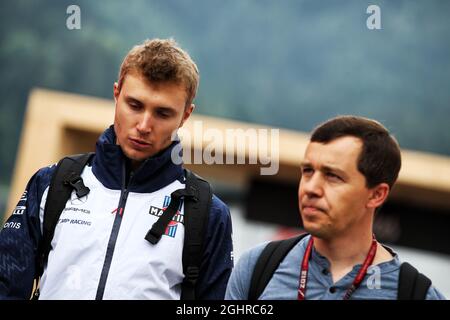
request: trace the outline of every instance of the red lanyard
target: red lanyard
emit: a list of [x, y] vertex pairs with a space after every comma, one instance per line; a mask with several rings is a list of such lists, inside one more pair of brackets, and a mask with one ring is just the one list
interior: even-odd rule
[[[343, 298], [344, 300], [348, 300], [356, 289], [359, 287], [362, 281], [367, 273], [368, 268], [373, 262], [374, 258], [376, 254], [377, 246], [377, 242], [374, 235], [371, 246], [367, 256], [364, 261], [363, 265], [355, 278], [351, 286], [347, 289], [346, 293]], [[298, 291], [298, 300], [305, 300], [307, 279], [309, 265], [309, 261], [314, 241], [312, 235], [309, 241], [302, 261], [300, 275]]]

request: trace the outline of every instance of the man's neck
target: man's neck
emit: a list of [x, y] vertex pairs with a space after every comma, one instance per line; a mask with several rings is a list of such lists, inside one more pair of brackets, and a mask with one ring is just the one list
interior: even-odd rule
[[348, 265], [352, 266], [359, 263], [362, 263], [366, 257], [372, 243], [372, 232], [367, 232], [356, 237], [353, 235], [335, 237], [331, 239], [326, 239], [314, 238], [314, 246], [317, 251], [329, 260], [331, 264], [342, 265]]
[[[314, 247], [321, 255], [327, 258], [330, 263], [330, 271], [332, 275], [334, 284], [352, 270], [355, 265], [359, 264], [363, 264], [369, 252], [373, 240], [371, 228], [355, 236], [355, 234], [343, 235], [329, 239], [314, 238]], [[373, 265], [393, 259], [390, 253], [379, 244], [377, 244], [377, 252], [374, 260]]]

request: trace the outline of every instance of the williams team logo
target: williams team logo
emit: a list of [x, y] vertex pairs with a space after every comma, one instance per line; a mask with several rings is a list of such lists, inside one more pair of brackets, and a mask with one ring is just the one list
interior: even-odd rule
[[[170, 222], [169, 223], [165, 231], [164, 235], [166, 235], [174, 238], [175, 237], [178, 225], [180, 223], [184, 224], [184, 217], [182, 213], [181, 215], [181, 210], [183, 202], [181, 201], [177, 211]], [[164, 210], [169, 206], [171, 200], [170, 196], [165, 196], [164, 200], [163, 207], [162, 209], [157, 207], [151, 206], [150, 205], [149, 214], [159, 217], [163, 214]]]

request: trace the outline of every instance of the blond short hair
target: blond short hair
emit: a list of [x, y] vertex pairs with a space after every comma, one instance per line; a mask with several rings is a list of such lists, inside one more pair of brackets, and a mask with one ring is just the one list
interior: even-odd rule
[[171, 39], [153, 39], [151, 40], [145, 40], [142, 44], [134, 46], [128, 53], [124, 59], [120, 68], [119, 74], [118, 87], [120, 92], [126, 75], [131, 71], [136, 71], [147, 79], [150, 83], [159, 82], [169, 82], [184, 85], [187, 96], [186, 107], [190, 106], [196, 95], [199, 83], [199, 72], [196, 65], [187, 52], [186, 52], [179, 47], [175, 40]]

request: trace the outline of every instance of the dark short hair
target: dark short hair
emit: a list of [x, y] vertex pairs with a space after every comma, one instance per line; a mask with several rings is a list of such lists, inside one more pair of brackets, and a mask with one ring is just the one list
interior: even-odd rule
[[362, 150], [357, 161], [357, 168], [366, 177], [366, 187], [371, 188], [381, 183], [386, 183], [392, 188], [398, 176], [401, 166], [401, 157], [400, 148], [396, 140], [383, 125], [374, 120], [362, 117], [354, 116], [338, 116], [327, 121], [316, 127], [313, 131], [310, 140], [312, 142], [327, 143], [341, 137], [348, 136], [359, 138], [363, 144]]

